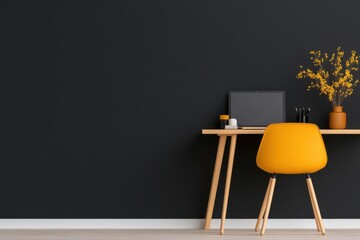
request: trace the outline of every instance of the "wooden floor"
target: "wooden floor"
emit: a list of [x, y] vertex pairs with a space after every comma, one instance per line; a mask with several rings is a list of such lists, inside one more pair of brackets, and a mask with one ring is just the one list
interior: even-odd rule
[[191, 239], [196, 240], [248, 240], [266, 240], [264, 239], [280, 240], [284, 239], [291, 240], [333, 240], [360, 239], [360, 229], [352, 230], [327, 230], [326, 236], [323, 236], [314, 230], [274, 230], [268, 229], [265, 236], [260, 236], [253, 230], [226, 230], [224, 235], [219, 235], [219, 230], [0, 230], [0, 239], [15, 240], [62, 240], [66, 239], [77, 240], [104, 240], [125, 239], [129, 240], [146, 239], [154, 240], [155, 239], [164, 240], [168, 239], [181, 240], [187, 240]]

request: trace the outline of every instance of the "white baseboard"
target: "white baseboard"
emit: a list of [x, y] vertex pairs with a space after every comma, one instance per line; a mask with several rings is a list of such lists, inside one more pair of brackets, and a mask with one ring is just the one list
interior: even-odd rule
[[[0, 219], [0, 229], [199, 229], [203, 228], [204, 223], [204, 219]], [[314, 219], [269, 219], [267, 225], [267, 229], [311, 229], [316, 227]], [[326, 229], [360, 229], [360, 219], [324, 219], [324, 225]], [[250, 229], [254, 228], [257, 219], [226, 219], [225, 229]], [[211, 229], [219, 229], [220, 223], [220, 219], [212, 219]]]

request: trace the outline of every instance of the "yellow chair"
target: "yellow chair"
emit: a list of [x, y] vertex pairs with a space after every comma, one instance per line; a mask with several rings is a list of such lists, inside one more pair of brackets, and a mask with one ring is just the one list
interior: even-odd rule
[[327, 155], [324, 143], [319, 129], [315, 124], [305, 123], [278, 123], [274, 124], [270, 124], [266, 129], [259, 147], [256, 162], [258, 167], [272, 175], [270, 179], [260, 212], [256, 225], [255, 230], [259, 231], [261, 220], [262, 226], [260, 234], [264, 235], [271, 205], [276, 181], [276, 174], [306, 174], [306, 180], [312, 206], [314, 213], [317, 230], [319, 230], [324, 236], [325, 232], [317, 200], [311, 179], [309, 174], [320, 170], [326, 166], [327, 162]]

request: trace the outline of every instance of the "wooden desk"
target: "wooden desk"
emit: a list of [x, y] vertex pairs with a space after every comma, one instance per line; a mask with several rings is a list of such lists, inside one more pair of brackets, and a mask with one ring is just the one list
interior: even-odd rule
[[[212, 181], [208, 203], [205, 221], [204, 229], [209, 229], [210, 227], [217, 190], [220, 173], [227, 137], [231, 137], [230, 144], [229, 155], [228, 160], [228, 164], [223, 202], [223, 206], [221, 218], [220, 234], [223, 234], [224, 230], [224, 226], [226, 215], [231, 178], [233, 166], [234, 157], [236, 145], [237, 135], [248, 134], [263, 134], [265, 131], [265, 129], [257, 130], [250, 130], [238, 129], [234, 130], [216, 129], [203, 129], [201, 134], [214, 135], [219, 135], [219, 140], [214, 169]], [[332, 129], [320, 129], [321, 134], [360, 134], [360, 129], [344, 129], [340, 130]]]

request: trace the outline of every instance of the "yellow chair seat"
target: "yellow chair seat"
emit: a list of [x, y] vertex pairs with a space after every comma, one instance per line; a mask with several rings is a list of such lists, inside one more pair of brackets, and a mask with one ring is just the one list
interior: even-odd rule
[[287, 174], [300, 174], [313, 173], [325, 167], [327, 162], [327, 155], [323, 140], [318, 127], [314, 124], [304, 123], [281, 123], [277, 124], [272, 124], [268, 126], [265, 132], [257, 154], [257, 166], [268, 173]]

